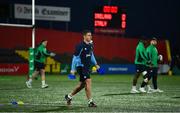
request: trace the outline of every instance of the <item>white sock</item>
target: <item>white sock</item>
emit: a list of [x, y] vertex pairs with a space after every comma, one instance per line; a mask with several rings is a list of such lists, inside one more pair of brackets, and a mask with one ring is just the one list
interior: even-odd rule
[[146, 84], [148, 82], [148, 78], [145, 78], [144, 81]]
[[88, 100], [88, 103], [94, 102], [93, 101], [92, 97], [91, 99]]
[[27, 81], [30, 83], [32, 83], [32, 79], [31, 78]]
[[147, 73], [147, 71], [144, 71], [142, 73], [144, 77]]
[[42, 85], [45, 85], [45, 80], [43, 80], [42, 83]]
[[70, 94], [68, 94], [68, 98], [72, 99], [72, 95]]
[[136, 90], [136, 86], [131, 86], [133, 87], [131, 88]]

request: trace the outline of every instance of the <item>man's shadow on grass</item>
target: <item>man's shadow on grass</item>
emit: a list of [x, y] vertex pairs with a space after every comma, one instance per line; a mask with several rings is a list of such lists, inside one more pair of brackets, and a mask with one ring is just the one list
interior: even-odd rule
[[79, 110], [83, 108], [84, 107], [78, 106], [68, 106], [64, 105], [66, 106], [55, 106], [58, 108], [53, 108], [42, 110], [34, 111], [37, 112], [53, 112], [62, 111], [60, 112], [64, 111], [63, 112], [67, 111], [71, 110], [69, 111]]
[[174, 99], [180, 99], [180, 96], [175, 96], [177, 97], [171, 97]]
[[105, 94], [101, 96], [112, 96], [125, 95], [142, 95], [144, 93], [133, 93], [135, 94], [131, 93], [114, 93], [110, 94]]

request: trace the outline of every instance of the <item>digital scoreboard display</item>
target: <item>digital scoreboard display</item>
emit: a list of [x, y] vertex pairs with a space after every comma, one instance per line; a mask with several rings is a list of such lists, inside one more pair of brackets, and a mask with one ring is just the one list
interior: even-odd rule
[[116, 34], [120, 34], [125, 32], [126, 26], [126, 20], [127, 16], [125, 10], [123, 8], [116, 6], [99, 6], [101, 7], [96, 7], [94, 11], [94, 32], [97, 33], [103, 33], [108, 34], [106, 33], [112, 34], [110, 33]]

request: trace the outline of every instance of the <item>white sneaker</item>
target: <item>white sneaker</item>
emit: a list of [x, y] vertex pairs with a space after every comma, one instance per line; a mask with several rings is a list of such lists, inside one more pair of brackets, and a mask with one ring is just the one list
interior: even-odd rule
[[146, 91], [144, 87], [140, 87], [142, 88], [139, 88], [139, 91], [142, 93], [146, 93]]
[[48, 84], [45, 84], [40, 87], [44, 88], [48, 88]]
[[30, 82], [26, 81], [26, 85], [28, 88], [32, 88], [32, 84]]
[[165, 91], [158, 89], [154, 89], [153, 93], [154, 92], [161, 93]]
[[139, 93], [139, 91], [135, 89], [131, 89], [130, 93], [135, 94], [135, 93]]

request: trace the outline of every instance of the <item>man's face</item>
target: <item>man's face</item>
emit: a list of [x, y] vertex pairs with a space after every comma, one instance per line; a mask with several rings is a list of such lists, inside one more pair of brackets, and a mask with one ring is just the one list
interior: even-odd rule
[[157, 40], [151, 40], [151, 44], [152, 44], [156, 46], [157, 44]]
[[92, 38], [92, 33], [88, 32], [90, 33], [85, 33], [87, 34], [83, 36], [85, 41], [90, 42], [91, 42]]
[[157, 45], [157, 40], [154, 40], [154, 45]]
[[46, 48], [48, 41], [44, 41], [43, 44]]

